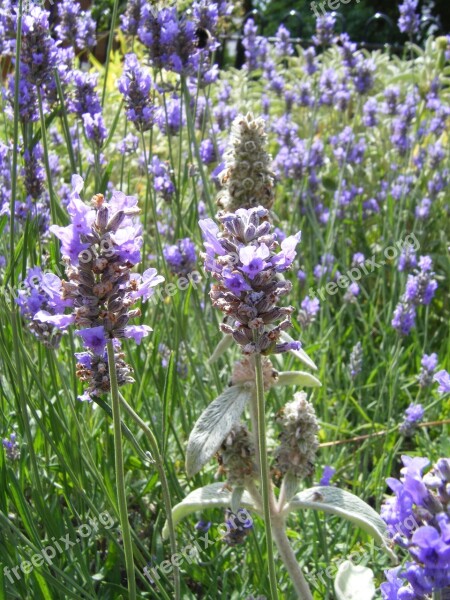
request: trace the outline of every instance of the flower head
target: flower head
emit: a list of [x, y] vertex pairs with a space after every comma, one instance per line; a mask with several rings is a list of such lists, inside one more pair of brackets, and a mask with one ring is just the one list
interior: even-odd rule
[[[67, 208], [73, 222], [66, 227], [52, 226], [52, 232], [63, 242], [62, 249], [65, 256], [67, 280], [55, 283], [51, 290], [71, 311], [70, 315], [49, 315], [42, 310], [33, 319], [60, 327], [73, 323], [80, 329], [77, 333], [92, 354], [91, 363], [98, 365], [97, 357], [103, 357], [108, 340], [119, 340], [123, 338], [133, 338], [137, 343], [152, 330], [146, 325], [129, 325], [129, 321], [140, 316], [140, 310], [131, 308], [139, 299], [146, 300], [153, 294], [155, 286], [164, 280], [154, 269], [147, 269], [142, 275], [131, 273], [131, 268], [140, 261], [140, 249], [142, 242], [140, 225], [134, 221], [139, 211], [136, 198], [117, 191], [113, 192], [108, 203], [100, 193], [94, 196], [90, 207], [81, 200], [79, 193], [84, 185], [80, 176], [73, 176], [74, 190]], [[92, 368], [85, 366], [90, 372], [89, 378], [84, 370], [83, 379], [99, 383]], [[128, 381], [129, 367], [123, 362], [124, 384]], [[106, 383], [100, 389], [105, 392]]]
[[289, 472], [298, 479], [302, 479], [313, 474], [315, 458], [318, 447], [317, 434], [319, 427], [313, 406], [307, 400], [305, 392], [299, 392], [294, 395], [294, 400], [284, 406], [277, 419], [282, 431], [279, 437], [280, 443], [275, 452], [277, 467], [283, 475]]
[[[213, 305], [234, 319], [234, 324], [222, 324], [222, 331], [231, 334], [246, 354], [280, 352], [299, 347], [298, 343], [277, 344], [280, 334], [290, 326], [290, 316], [293, 311], [293, 307], [279, 307], [278, 303], [281, 297], [289, 293], [292, 285], [278, 275], [290, 267], [295, 256], [299, 235], [286, 238], [281, 245], [281, 252], [275, 252], [278, 246], [268, 221], [264, 220], [268, 211], [262, 207], [247, 209], [240, 209], [235, 213], [227, 213], [219, 216], [222, 226], [222, 232], [210, 218], [199, 222], [205, 241], [205, 267], [217, 281], [210, 293]], [[274, 325], [279, 319], [283, 319], [279, 325]]]

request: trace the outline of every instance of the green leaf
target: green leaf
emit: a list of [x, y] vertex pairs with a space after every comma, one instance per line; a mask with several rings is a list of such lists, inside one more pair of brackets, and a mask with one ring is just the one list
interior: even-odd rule
[[372, 600], [375, 594], [374, 576], [371, 569], [363, 566], [355, 566], [352, 562], [347, 560], [340, 565], [334, 581], [334, 587], [337, 600]]
[[305, 387], [321, 387], [321, 382], [314, 376], [306, 372], [300, 371], [288, 371], [279, 373], [275, 386], [292, 385], [297, 385]]
[[387, 529], [384, 522], [375, 510], [358, 497], [344, 490], [330, 486], [316, 486], [303, 491], [296, 495], [290, 502], [283, 511], [284, 514], [300, 509], [309, 508], [337, 515], [352, 522], [371, 535], [376, 540], [381, 543], [384, 549], [392, 559], [396, 560], [395, 555], [388, 546]]
[[[172, 514], [174, 526], [183, 519], [194, 512], [211, 508], [222, 508], [229, 507], [231, 503], [231, 492], [223, 486], [225, 485], [219, 482], [194, 490], [181, 502], [173, 507]], [[248, 492], [244, 492], [240, 502], [240, 508], [244, 508], [252, 510], [256, 510], [254, 503]], [[167, 539], [169, 535], [169, 528], [166, 520], [162, 533], [163, 539]]]
[[189, 477], [195, 475], [215, 454], [235, 423], [238, 422], [245, 407], [251, 396], [252, 384], [247, 383], [229, 387], [217, 398], [210, 404], [197, 421], [190, 435], [186, 453], [186, 469]]
[[[307, 354], [301, 349], [299, 350], [290, 350], [291, 354], [292, 354], [307, 366], [313, 370], [317, 370], [317, 366], [315, 364]], [[291, 342], [296, 341], [283, 330], [280, 337], [285, 342]]]
[[232, 346], [233, 342], [233, 337], [226, 333], [216, 347], [212, 355], [207, 362], [212, 363], [216, 361]]

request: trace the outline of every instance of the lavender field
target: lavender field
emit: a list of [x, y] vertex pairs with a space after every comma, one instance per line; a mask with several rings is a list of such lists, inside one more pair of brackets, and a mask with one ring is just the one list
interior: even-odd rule
[[399, 2], [396, 26], [404, 39], [403, 47], [362, 48], [345, 32], [338, 14], [316, 12], [315, 33], [308, 41], [297, 39], [285, 21], [273, 35], [264, 36], [256, 13], [246, 14], [241, 3], [112, 1], [111, 28], [99, 37], [101, 16], [73, 1], [0, 0], [1, 117], [0, 122], [0, 458], [0, 600], [224, 599], [231, 600], [445, 600], [450, 598], [450, 137], [450, 35], [423, 35], [419, 0]]

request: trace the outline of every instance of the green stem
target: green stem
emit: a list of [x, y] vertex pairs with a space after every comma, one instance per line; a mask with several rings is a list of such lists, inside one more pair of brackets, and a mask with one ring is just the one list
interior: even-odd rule
[[280, 555], [294, 585], [299, 600], [314, 600], [307, 582], [299, 566], [294, 552], [286, 535], [284, 519], [277, 517], [273, 521], [273, 536]]
[[[172, 557], [177, 553], [176, 538], [172, 513], [172, 509], [169, 485], [164, 468], [164, 464], [163, 459], [159, 451], [158, 443], [152, 431], [148, 426], [125, 400], [123, 396], [119, 393], [120, 402], [129, 415], [143, 431], [149, 442], [155, 465], [159, 475], [161, 484], [163, 499], [166, 510], [166, 514], [169, 530], [169, 535]], [[180, 574], [177, 566], [173, 563], [173, 569], [175, 593], [175, 600], [180, 600]]]
[[44, 151], [44, 162], [45, 166], [50, 199], [50, 207], [52, 220], [53, 224], [57, 224], [56, 211], [56, 206], [55, 197], [53, 189], [52, 179], [49, 161], [49, 157], [48, 150], [46, 129], [45, 120], [43, 110], [43, 106], [41, 90], [39, 86], [37, 86], [38, 101], [40, 117], [40, 121], [42, 133], [41, 137], [42, 139]]
[[267, 457], [265, 419], [264, 385], [261, 353], [255, 353], [256, 393], [257, 436], [256, 437], [259, 448], [260, 469], [261, 481], [261, 491], [265, 526], [270, 588], [272, 600], [278, 600], [276, 573], [275, 568], [273, 548], [271, 522], [274, 511], [274, 497], [270, 479]]
[[17, 182], [17, 167], [18, 157], [19, 135], [19, 95], [20, 71], [20, 58], [21, 42], [22, 20], [22, 0], [19, 0], [18, 9], [16, 44], [15, 65], [14, 102], [14, 114], [13, 133], [14, 147], [12, 155], [11, 189], [10, 212], [10, 237], [9, 242], [11, 267], [10, 271], [11, 285], [14, 286], [15, 278], [14, 258], [15, 252], [15, 209]]
[[103, 86], [102, 97], [102, 108], [104, 107], [105, 101], [107, 82], [109, 70], [110, 61], [110, 57], [114, 38], [118, 12], [119, 0], [115, 0], [114, 3], [110, 30], [108, 39], [106, 60]]
[[108, 358], [112, 403], [115, 456], [116, 484], [117, 490], [119, 514], [120, 523], [122, 534], [126, 567], [129, 597], [129, 600], [136, 600], [136, 586], [132, 544], [130, 527], [128, 520], [123, 455], [119, 396], [116, 367], [114, 353], [113, 342], [111, 338], [107, 343]]

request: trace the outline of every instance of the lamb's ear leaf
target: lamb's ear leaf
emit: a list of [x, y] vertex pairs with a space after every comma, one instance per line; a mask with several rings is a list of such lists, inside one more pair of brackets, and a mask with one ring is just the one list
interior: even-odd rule
[[210, 364], [218, 360], [232, 345], [234, 340], [231, 334], [225, 334], [219, 342], [210, 358], [207, 360]]
[[[194, 512], [212, 508], [225, 508], [230, 506], [232, 494], [228, 489], [224, 488], [224, 484], [219, 482], [194, 490], [181, 502], [173, 507], [172, 514], [174, 528], [178, 522]], [[245, 490], [241, 497], [239, 508], [244, 508], [248, 510], [257, 510], [250, 495]], [[167, 539], [169, 535], [169, 528], [166, 520], [162, 533], [163, 539]]]
[[197, 421], [190, 435], [186, 453], [186, 468], [188, 477], [192, 477], [213, 457], [232, 428], [234, 424], [238, 422], [245, 407], [251, 396], [253, 385], [246, 383], [229, 387], [205, 409]]
[[302, 371], [288, 371], [284, 372], [280, 372], [278, 375], [278, 378], [274, 385], [278, 386], [289, 385], [298, 385], [304, 387], [321, 387], [321, 382], [314, 376], [309, 373]]
[[373, 571], [370, 568], [354, 565], [351, 561], [347, 560], [340, 564], [335, 578], [334, 585], [337, 600], [372, 600], [375, 594], [376, 588], [375, 588]]
[[397, 558], [388, 545], [387, 529], [386, 525], [377, 512], [362, 500], [358, 497], [351, 493], [333, 486], [316, 486], [308, 489], [296, 494], [284, 508], [282, 513], [287, 513], [301, 509], [309, 508], [322, 511], [336, 515], [346, 519], [352, 522], [368, 533], [383, 546], [383, 548], [394, 561]]
[[[291, 354], [292, 354], [307, 366], [313, 370], [317, 370], [317, 367], [310, 357], [301, 349], [297, 350], [290, 350]], [[284, 331], [282, 331], [280, 338], [285, 342], [291, 342], [296, 341]]]

